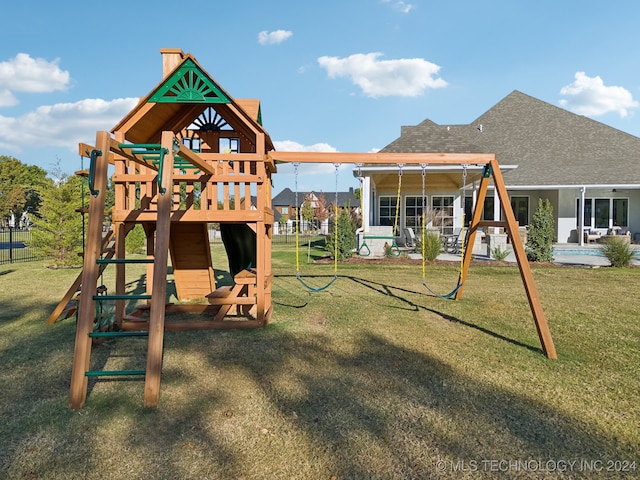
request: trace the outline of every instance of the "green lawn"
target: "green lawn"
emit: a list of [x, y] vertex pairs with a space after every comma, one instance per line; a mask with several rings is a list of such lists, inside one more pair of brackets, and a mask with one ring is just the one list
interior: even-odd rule
[[[556, 362], [543, 357], [517, 267], [472, 266], [462, 301], [445, 300], [429, 295], [421, 284], [421, 264], [340, 264], [338, 281], [322, 293], [309, 293], [295, 280], [294, 247], [282, 245], [273, 252], [275, 312], [270, 325], [262, 330], [173, 333], [166, 334], [160, 405], [156, 411], [143, 408], [143, 381], [92, 381], [86, 407], [77, 413], [66, 406], [75, 334], [73, 318], [49, 327], [45, 320], [79, 271], [48, 269], [40, 262], [0, 266], [0, 478], [19, 479], [222, 479], [573, 478], [640, 478], [640, 320], [640, 269], [533, 267], [533, 272], [559, 356]], [[144, 339], [130, 338], [109, 341], [93, 348], [94, 368], [144, 367]], [[457, 265], [428, 265], [429, 286], [445, 293], [456, 285]], [[332, 264], [301, 266], [306, 281], [319, 285], [331, 279]], [[220, 245], [212, 250], [221, 279], [228, 267]], [[129, 289], [141, 287], [143, 266], [128, 272]], [[113, 278], [107, 274], [103, 280], [108, 286]]]

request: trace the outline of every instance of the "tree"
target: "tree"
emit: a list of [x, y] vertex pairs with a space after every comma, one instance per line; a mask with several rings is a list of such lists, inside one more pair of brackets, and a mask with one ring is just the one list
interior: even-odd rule
[[[352, 256], [356, 247], [355, 226], [351, 220], [350, 207], [339, 209], [338, 215], [335, 221], [334, 229], [338, 229], [333, 234], [327, 237], [326, 247], [331, 253], [335, 257], [337, 253], [337, 260], [341, 261]], [[337, 237], [337, 252], [336, 251], [336, 235]]]
[[527, 245], [526, 249], [527, 257], [530, 261], [539, 262], [553, 262], [553, 241], [555, 232], [554, 223], [553, 209], [548, 199], [543, 200], [539, 199], [537, 209], [533, 216], [531, 225], [527, 237]]
[[26, 165], [16, 158], [5, 156], [0, 156], [0, 221], [10, 219], [12, 215], [17, 222], [21, 220], [24, 214], [32, 215], [37, 212], [41, 202], [40, 188], [47, 184], [47, 172], [38, 166]]
[[314, 194], [310, 193], [305, 195], [305, 199], [302, 205], [300, 215], [302, 218], [302, 220], [308, 224], [312, 222], [314, 218], [315, 213], [313, 204], [314, 205], [313, 195]]
[[83, 218], [76, 210], [82, 206], [82, 181], [80, 177], [63, 175], [57, 182], [50, 181], [48, 187], [39, 189], [42, 202], [38, 216], [34, 217], [35, 228], [32, 233], [31, 246], [35, 247], [39, 252], [53, 259], [54, 266], [77, 266], [81, 264], [81, 258], [78, 254], [82, 252], [83, 246]]
[[323, 193], [320, 193], [317, 198], [314, 209], [314, 215], [315, 219], [318, 223], [318, 226], [321, 226], [324, 221], [328, 219], [330, 213], [327, 207], [325, 197]]

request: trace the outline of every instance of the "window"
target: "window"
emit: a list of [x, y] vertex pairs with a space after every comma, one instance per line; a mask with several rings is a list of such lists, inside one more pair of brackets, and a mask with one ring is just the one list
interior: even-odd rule
[[[628, 212], [628, 198], [585, 198], [584, 213], [584, 221], [583, 226], [588, 227], [595, 226], [595, 228], [609, 228], [613, 226], [629, 227]], [[580, 199], [576, 199], [576, 225], [579, 226]]]
[[514, 215], [516, 219], [520, 226], [528, 225], [529, 211], [529, 197], [520, 197], [512, 196], [511, 199], [511, 204]]
[[422, 196], [406, 196], [405, 199], [405, 227], [417, 228], [421, 227], [422, 219]]
[[610, 199], [595, 199], [595, 228], [609, 228], [610, 210]]
[[219, 153], [239, 153], [239, 138], [219, 138]]
[[290, 214], [289, 213], [289, 207], [281, 207], [281, 214], [286, 215]]
[[628, 227], [628, 198], [613, 198], [613, 226]]
[[[592, 198], [585, 198], [584, 211], [583, 223], [583, 227], [591, 227], [592, 223], [591, 219], [592, 219]], [[580, 198], [578, 198], [576, 202], [576, 225], [579, 226], [580, 222], [579, 223], [580, 207]]]
[[494, 207], [495, 209], [495, 197], [485, 196], [483, 215], [483, 220], [491, 221], [495, 220]]
[[[486, 196], [484, 202], [481, 220], [494, 221], [494, 197]], [[465, 226], [468, 226], [472, 220], [474, 203], [473, 202], [473, 197], [467, 196], [465, 200]]]
[[432, 196], [431, 201], [431, 206], [434, 215], [433, 226], [440, 230], [441, 234], [448, 235], [453, 233], [454, 207], [453, 209], [454, 200], [454, 196]]
[[385, 226], [394, 226], [396, 211], [396, 197], [388, 196], [380, 196], [379, 199], [379, 221], [380, 225]]
[[182, 139], [184, 145], [191, 150], [195, 152], [201, 152], [201, 142], [200, 138], [193, 136], [195, 137], [186, 137]]

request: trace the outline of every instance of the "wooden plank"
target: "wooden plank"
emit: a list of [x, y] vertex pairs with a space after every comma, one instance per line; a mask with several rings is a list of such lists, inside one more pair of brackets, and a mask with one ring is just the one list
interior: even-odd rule
[[[165, 330], [175, 332], [197, 331], [210, 330], [239, 329], [249, 329], [260, 328], [264, 325], [257, 320], [244, 319], [232, 320], [224, 320], [220, 321], [210, 320], [195, 320], [177, 321], [167, 320], [165, 323]], [[122, 329], [137, 331], [146, 329], [146, 325], [143, 322], [125, 322]]]
[[[158, 211], [156, 227], [156, 236], [155, 259], [153, 277], [153, 284], [150, 315], [148, 347], [144, 395], [144, 406], [152, 408], [157, 407], [159, 399], [163, 352], [163, 347], [165, 312], [166, 284], [170, 236], [172, 191], [167, 189], [166, 193], [158, 197]], [[165, 155], [162, 176], [162, 185], [173, 185], [173, 168], [174, 156], [171, 149], [173, 144], [174, 136], [172, 132], [162, 132], [161, 146], [168, 149], [168, 153]]]
[[[102, 226], [104, 218], [105, 195], [107, 190], [107, 175], [108, 161], [107, 154], [95, 157], [94, 184], [98, 186], [98, 196], [90, 196], [89, 211], [89, 218], [81, 284], [85, 292], [95, 292], [97, 285], [99, 266], [96, 261], [102, 252]], [[72, 409], [79, 409], [85, 404], [88, 384], [85, 373], [89, 368], [91, 349], [91, 339], [89, 335], [93, 328], [93, 322], [95, 314], [93, 294], [81, 295], [78, 314], [70, 390], [69, 403]], [[96, 134], [96, 147], [103, 152], [108, 152], [110, 137], [108, 132], [101, 131]]]
[[211, 165], [198, 154], [193, 152], [184, 145], [180, 143], [179, 146], [179, 150], [178, 154], [185, 160], [197, 167], [202, 171], [208, 174], [213, 174], [214, 170]]
[[[208, 223], [227, 222], [233, 223], [244, 222], [253, 222], [262, 221], [267, 218], [267, 212], [261, 212], [258, 210], [242, 210], [240, 214], [232, 210], [181, 210], [171, 212], [170, 217], [172, 222], [182, 221], [187, 222], [204, 222]], [[113, 221], [132, 222], [155, 222], [157, 218], [157, 210], [144, 210], [122, 211], [117, 210], [113, 212], [112, 217]]]
[[485, 165], [495, 160], [495, 154], [477, 153], [355, 153], [333, 152], [284, 152], [270, 151], [266, 156], [274, 161], [308, 163], [341, 163], [384, 164], [393, 164], [418, 165], [424, 163], [431, 165], [460, 165], [469, 164]]
[[494, 187], [497, 193], [508, 227], [507, 231], [515, 254], [529, 302], [542, 348], [547, 357], [551, 359], [557, 359], [557, 355], [545, 315], [542, 307], [537, 289], [529, 264], [521, 238], [518, 231], [518, 223], [515, 218], [504, 181], [497, 161], [494, 160], [491, 164]]
[[[79, 143], [79, 146], [78, 151], [79, 155], [85, 158], [90, 158], [90, 152], [95, 149], [95, 147], [84, 143]], [[114, 158], [115, 158], [113, 154], [107, 150], [107, 155], [108, 163], [113, 165], [114, 163]], [[103, 153], [104, 155], [104, 150]]]

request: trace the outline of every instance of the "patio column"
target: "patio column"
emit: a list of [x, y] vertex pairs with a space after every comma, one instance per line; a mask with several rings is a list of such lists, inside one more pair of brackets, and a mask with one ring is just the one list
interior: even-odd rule
[[361, 212], [363, 221], [363, 227], [365, 232], [368, 231], [371, 224], [371, 207], [372, 203], [371, 194], [371, 180], [370, 176], [364, 176], [362, 183], [362, 189], [361, 193], [362, 199], [362, 205], [363, 211]]
[[580, 204], [579, 208], [578, 231], [578, 242], [580, 246], [584, 246], [584, 219], [585, 199], [586, 187], [582, 186], [580, 189]]
[[[492, 217], [496, 220], [502, 220], [502, 215], [500, 202], [498, 198], [495, 188], [493, 190], [494, 196], [493, 194], [494, 202], [494, 217]], [[498, 232], [498, 228], [500, 227], [492, 227], [492, 233], [497, 234]]]

